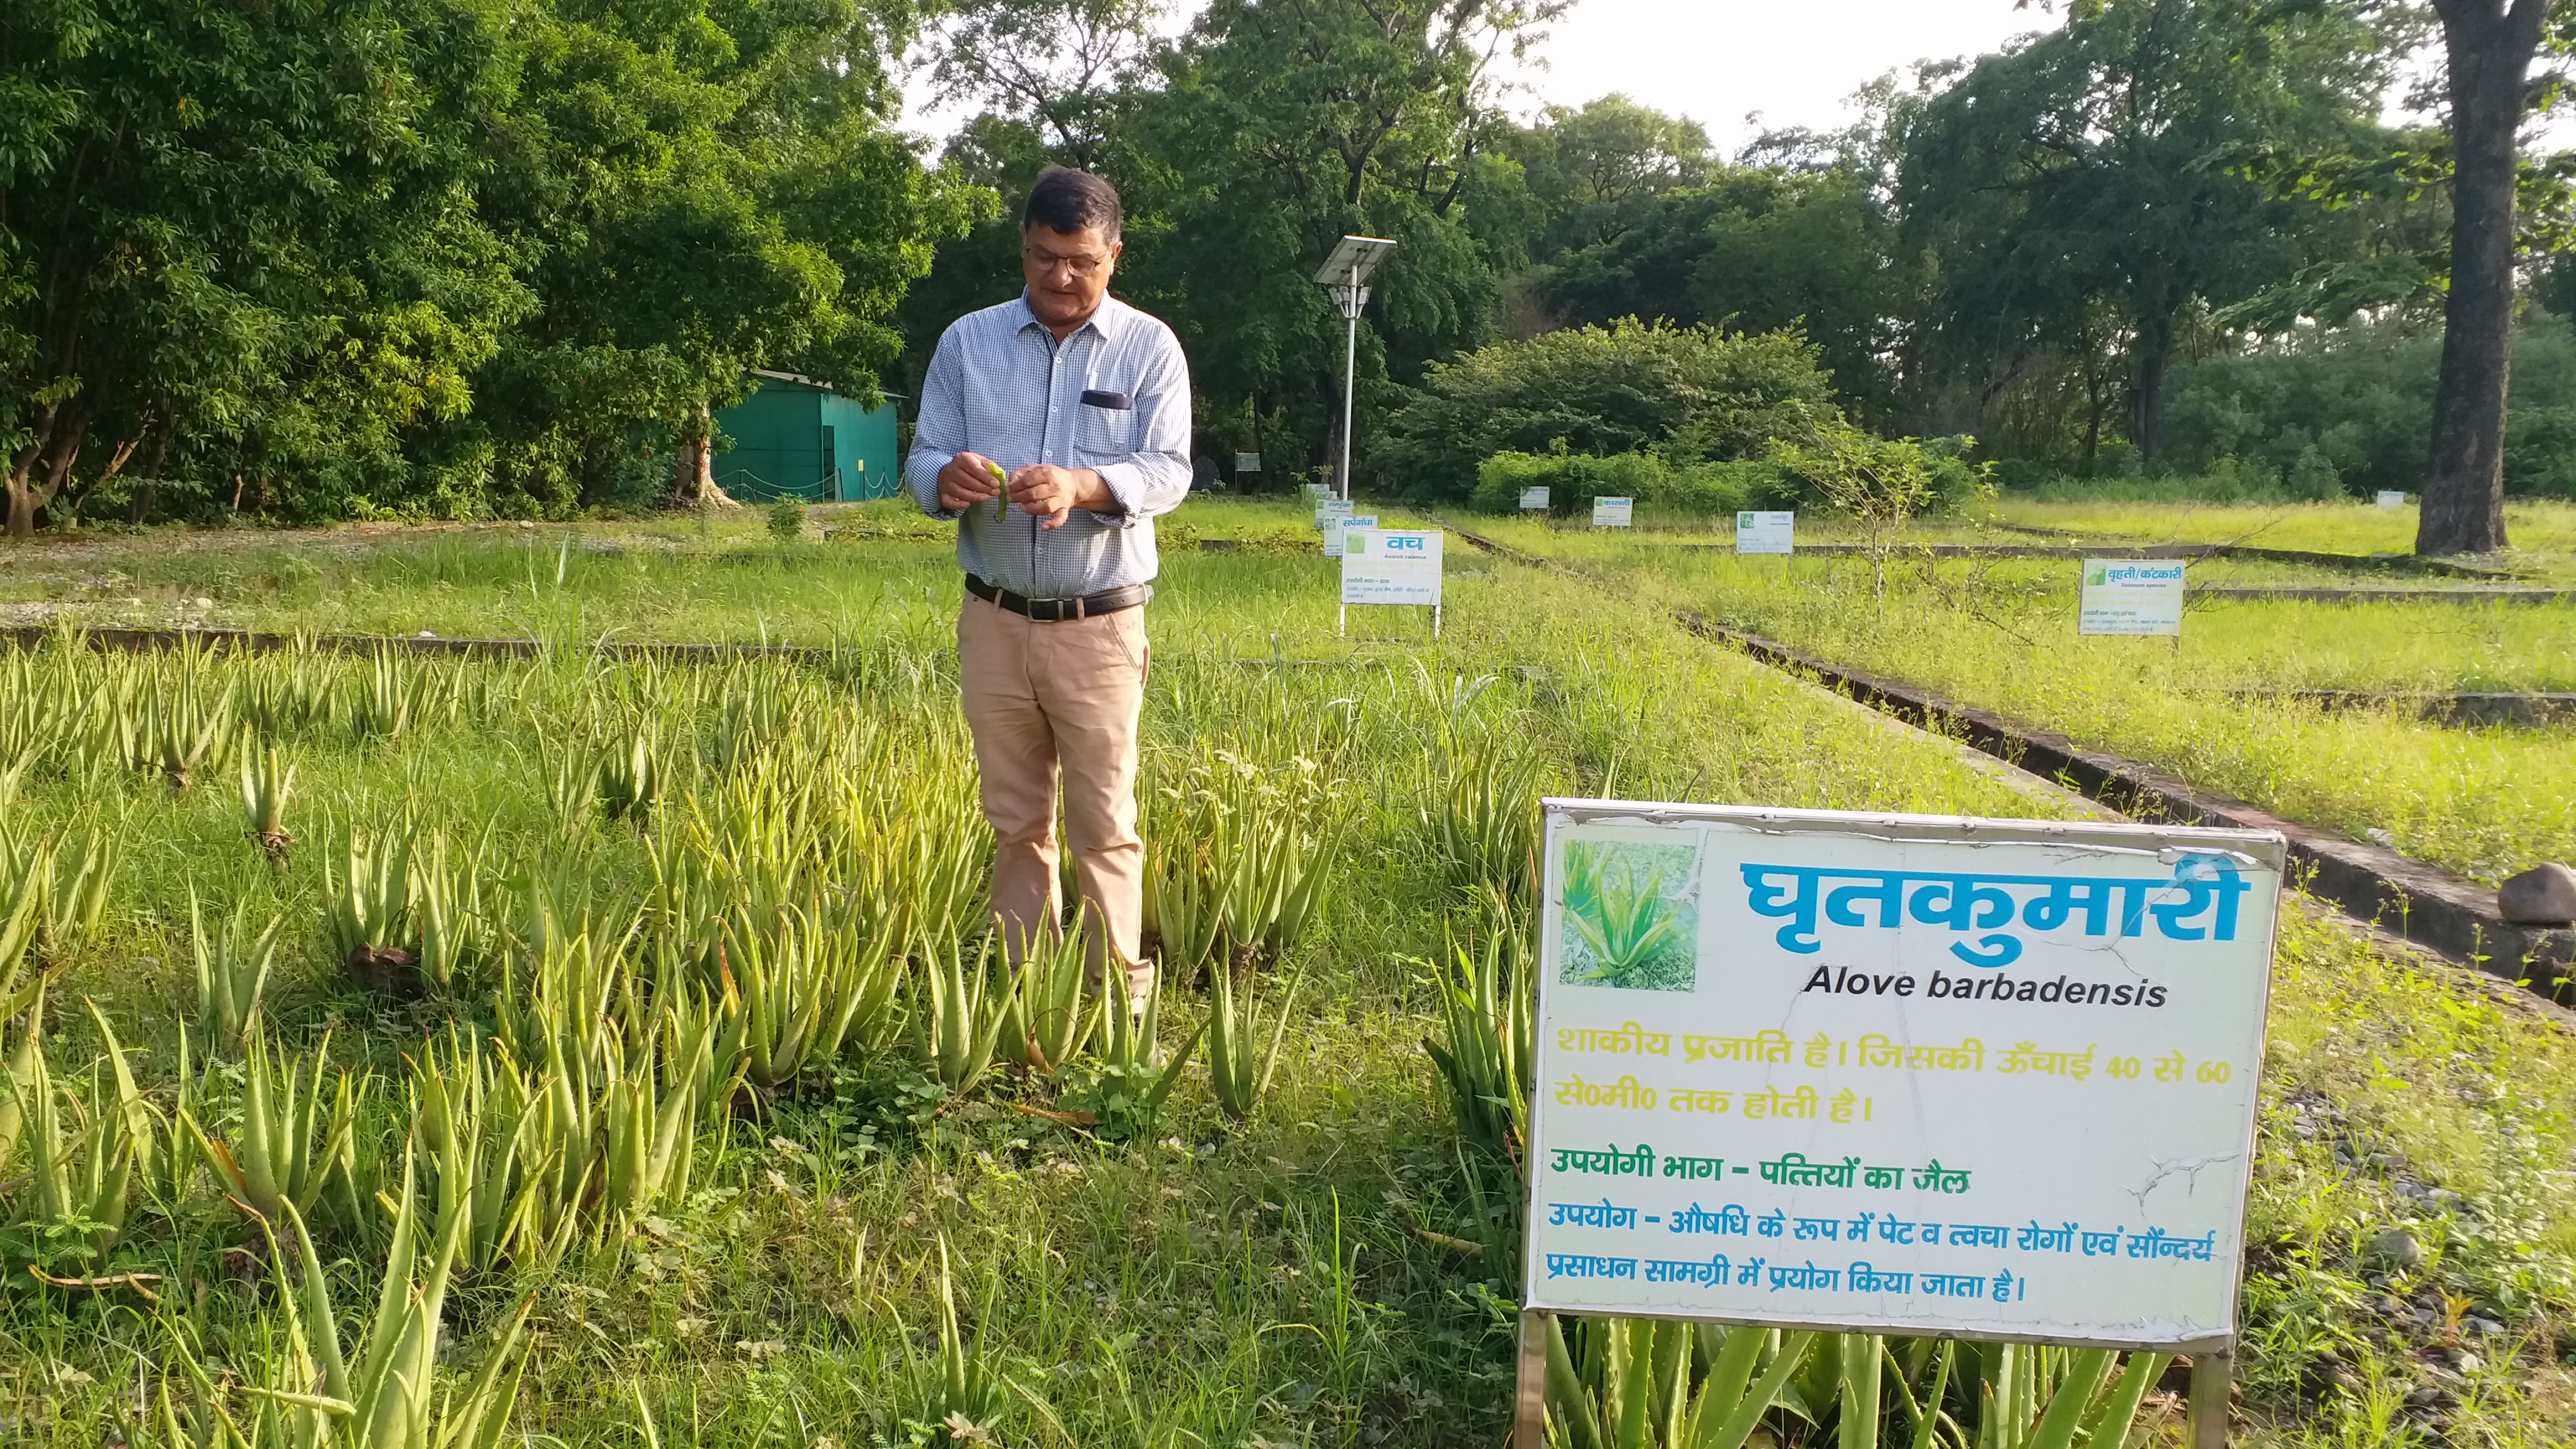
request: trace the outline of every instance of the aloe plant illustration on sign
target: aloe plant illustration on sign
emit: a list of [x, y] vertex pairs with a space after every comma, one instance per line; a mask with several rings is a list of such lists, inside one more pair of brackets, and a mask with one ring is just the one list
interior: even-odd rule
[[1560, 979], [1564, 984], [1685, 992], [1695, 989], [1697, 922], [1691, 848], [1674, 846], [1575, 841], [1566, 845]]

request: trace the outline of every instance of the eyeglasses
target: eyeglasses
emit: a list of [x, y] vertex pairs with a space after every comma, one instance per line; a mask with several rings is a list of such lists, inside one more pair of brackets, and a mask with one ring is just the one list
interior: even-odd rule
[[1074, 280], [1089, 280], [1110, 262], [1107, 254], [1071, 256], [1050, 253], [1035, 247], [1024, 247], [1023, 256], [1026, 264], [1040, 271], [1050, 271], [1060, 266], [1066, 269]]

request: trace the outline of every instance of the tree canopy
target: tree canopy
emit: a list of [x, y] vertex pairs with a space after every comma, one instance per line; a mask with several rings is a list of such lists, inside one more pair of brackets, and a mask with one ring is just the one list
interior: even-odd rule
[[[2431, 70], [2521, 65], [2437, 12], [2364, 0], [2075, 0], [1993, 55], [1924, 64], [1865, 86], [1848, 130], [1773, 132], [1720, 156], [1701, 125], [1619, 96], [1519, 113], [1501, 63], [1542, 51], [1568, 0], [1080, 0], [288, 0], [237, 10], [146, 0], [27, 0], [0, 13], [0, 428], [13, 530], [95, 518], [559, 515], [701, 495], [719, 409], [761, 368], [794, 371], [860, 396], [909, 392], [948, 321], [1018, 291], [1016, 208], [1040, 166], [1074, 164], [1113, 180], [1128, 206], [1118, 292], [1173, 324], [1191, 357], [1203, 475], [1257, 451], [1277, 487], [1337, 456], [1345, 324], [1310, 273], [1346, 232], [1396, 238], [1358, 333], [1360, 481], [1455, 494], [1496, 454], [1654, 452], [1660, 467], [1752, 456], [1827, 418], [1898, 436], [1969, 437], [2004, 476], [2226, 466], [2327, 487], [2413, 486], [2446, 426], [2449, 487], [2576, 489], [2551, 372], [2534, 376], [2530, 424], [2500, 422], [2509, 331], [2576, 304], [2550, 253], [2576, 231], [2575, 158], [2496, 153], [2493, 115], [2440, 106]], [[956, 127], [938, 156], [891, 124], [907, 76]], [[2368, 418], [2280, 418], [2290, 399], [2394, 398]], [[2470, 293], [2482, 342], [2430, 370]], [[2458, 188], [2477, 196], [2482, 240], [2459, 252]], [[2573, 31], [2553, 20], [2518, 54], [2559, 49]], [[2554, 102], [2545, 82], [2515, 96], [2512, 117]], [[2487, 128], [2462, 173], [2461, 117]]]

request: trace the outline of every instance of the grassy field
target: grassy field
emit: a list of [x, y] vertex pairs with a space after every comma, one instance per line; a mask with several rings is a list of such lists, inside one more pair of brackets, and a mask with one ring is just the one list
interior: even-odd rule
[[[1412, 611], [1355, 611], [1350, 640], [1334, 637], [1331, 575], [1280, 510], [1193, 505], [1183, 520], [1246, 549], [1169, 551], [1146, 716], [1149, 809], [1163, 822], [1233, 778], [1334, 845], [1322, 908], [1260, 967], [1268, 991], [1299, 977], [1276, 1080], [1248, 1122], [1223, 1112], [1195, 1030], [1216, 1011], [1205, 986], [1176, 971], [1161, 1027], [1167, 1056], [1195, 1050], [1159, 1111], [1105, 1046], [1050, 1074], [997, 1067], [960, 1085], [941, 1046], [933, 951], [828, 1054], [756, 1058], [775, 1084], [673, 1108], [693, 1156], [609, 1154], [600, 1188], [561, 1190], [559, 1156], [509, 1173], [422, 1161], [422, 1213], [468, 1181], [518, 1183], [526, 1215], [470, 1214], [440, 1382], [462, 1396], [524, 1303], [530, 1352], [505, 1442], [624, 1445], [1026, 1444], [1175, 1446], [1500, 1444], [1513, 1363], [1509, 1226], [1420, 1046], [1441, 1034], [1439, 961], [1494, 919], [1460, 889], [1457, 792], [1499, 778], [1562, 793], [2004, 815], [2061, 815], [2074, 807], [1681, 633], [1654, 604], [1459, 550], [1442, 640]], [[30, 756], [0, 805], [6, 849], [120, 843], [95, 925], [67, 908], [31, 958], [59, 972], [41, 1006], [63, 1140], [126, 1163], [135, 1186], [111, 1235], [95, 1176], [40, 1190], [31, 1130], [0, 1154], [0, 1439], [58, 1445], [151, 1442], [136, 1406], [200, 1401], [187, 1360], [241, 1413], [294, 1362], [268, 1248], [179, 1112], [245, 1157], [259, 1070], [205, 1006], [188, 920], [283, 922], [259, 1017], [281, 1051], [367, 1077], [305, 1207], [343, 1334], [355, 1334], [391, 1251], [403, 1143], [470, 1036], [553, 1084], [645, 1054], [683, 1104], [693, 991], [729, 980], [757, 998], [748, 950], [787, 956], [791, 910], [874, 933], [897, 911], [972, 941], [976, 826], [944, 635], [958, 594], [944, 540], [881, 509], [845, 536], [779, 548], [742, 523], [117, 544], [12, 563], [20, 600], [64, 605], [63, 573], [122, 574], [94, 595], [211, 598], [217, 621], [272, 628], [839, 643], [832, 669], [596, 666], [569, 649], [530, 663], [379, 666], [360, 658], [142, 663], [48, 653], [0, 668], [0, 753]], [[2283, 939], [2246, 1292], [2245, 1411], [2264, 1442], [2542, 1444], [2576, 1431], [2561, 1349], [2576, 1352], [2575, 1061], [2560, 1021], [2301, 911]], [[405, 939], [449, 984], [400, 1002], [359, 987], [342, 964], [352, 828], [377, 852], [406, 832], [437, 858], [449, 924]], [[208, 753], [174, 791], [166, 761], [76, 724], [157, 698], [166, 727], [225, 688], [294, 773], [280, 864], [252, 837], [232, 767]], [[1829, 1388], [1768, 1421], [1777, 1442], [1825, 1442], [1836, 1434]], [[711, 958], [708, 901], [763, 901], [735, 925]], [[2392, 1228], [2423, 1249], [2406, 1264], [2371, 1255]], [[2157, 1398], [2149, 1431], [2178, 1434], [2175, 1403]], [[123, 1106], [108, 1026], [137, 1085]]]
[[[2370, 503], [2222, 504], [2175, 501], [2056, 501], [2006, 493], [1953, 514], [1919, 517], [1901, 531], [1906, 541], [1996, 545], [2125, 546], [2168, 543], [2233, 545], [2353, 556], [2411, 555], [2417, 527], [2416, 505], [2383, 510]], [[2506, 507], [2511, 548], [2497, 558], [2472, 561], [2508, 573], [2520, 583], [2563, 587], [2576, 585], [2576, 504], [2540, 499], [2514, 499]], [[2433, 579], [2391, 568], [2359, 576], [2352, 569], [2231, 560], [2203, 565], [2211, 582], [2311, 582], [2330, 585], [2423, 586]], [[1733, 516], [1667, 515], [1642, 507], [1636, 516], [1636, 535], [1673, 543], [1733, 544]], [[1810, 543], [1850, 543], [1860, 536], [1847, 520], [1817, 511], [1798, 518], [1798, 538]], [[1579, 515], [1552, 525], [1561, 535], [1590, 535], [1587, 516]]]
[[2307, 688], [2407, 692], [2565, 690], [2576, 686], [2576, 605], [2198, 600], [2187, 614], [2182, 641], [2077, 636], [2075, 562], [1899, 559], [1882, 598], [1866, 561], [1855, 557], [1746, 558], [1500, 523], [1490, 536], [1572, 562], [1627, 595], [1696, 611], [1843, 664], [1897, 676], [2150, 763], [2283, 814], [2372, 839], [2473, 878], [2493, 881], [2541, 860], [2576, 858], [2576, 755], [2566, 728], [2457, 728], [2423, 722], [2410, 706], [2332, 711], [2266, 694]]

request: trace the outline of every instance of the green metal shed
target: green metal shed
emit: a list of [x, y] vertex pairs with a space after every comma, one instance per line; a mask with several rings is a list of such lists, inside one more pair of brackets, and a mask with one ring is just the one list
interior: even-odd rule
[[720, 430], [733, 444], [713, 461], [714, 480], [731, 496], [743, 502], [768, 502], [786, 498], [814, 501], [844, 501], [888, 497], [898, 490], [897, 422], [891, 395], [873, 410], [801, 375], [761, 370], [752, 394], [716, 414]]

